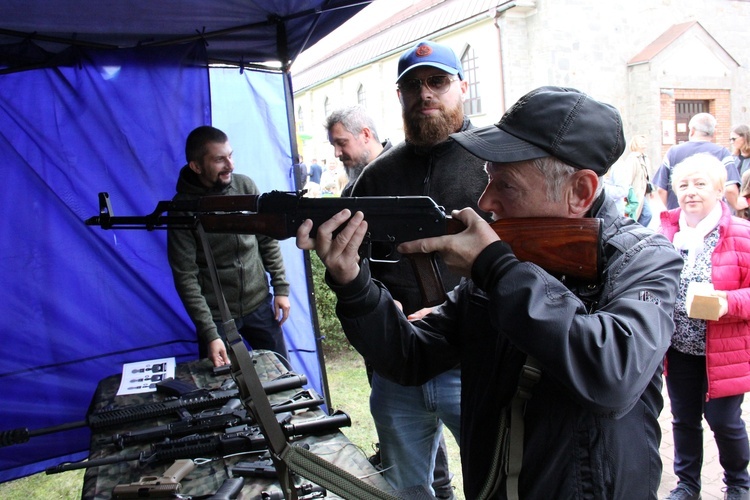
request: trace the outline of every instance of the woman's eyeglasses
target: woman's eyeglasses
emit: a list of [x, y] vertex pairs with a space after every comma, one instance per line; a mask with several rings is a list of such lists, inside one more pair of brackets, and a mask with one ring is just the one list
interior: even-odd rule
[[447, 75], [434, 75], [428, 77], [425, 79], [410, 79], [402, 81], [397, 84], [398, 89], [403, 93], [410, 94], [415, 94], [420, 91], [423, 84], [431, 91], [437, 94], [443, 94], [448, 91], [452, 82], [457, 79]]

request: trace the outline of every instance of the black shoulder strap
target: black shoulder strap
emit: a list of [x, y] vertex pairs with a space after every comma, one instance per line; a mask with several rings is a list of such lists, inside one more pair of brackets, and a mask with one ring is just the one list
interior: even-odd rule
[[522, 466], [524, 433], [524, 415], [526, 403], [532, 396], [534, 387], [541, 378], [541, 368], [537, 360], [531, 356], [527, 356], [519, 378], [518, 389], [511, 402], [510, 419], [509, 457], [507, 464], [506, 490], [508, 500], [519, 500], [519, 479]]

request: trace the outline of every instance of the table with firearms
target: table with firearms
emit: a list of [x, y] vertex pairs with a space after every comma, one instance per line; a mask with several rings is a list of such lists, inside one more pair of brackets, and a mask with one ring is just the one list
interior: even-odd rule
[[[81, 497], [88, 499], [158, 497], [167, 498], [201, 498], [284, 499], [265, 438], [257, 424], [238, 398], [235, 382], [229, 374], [216, 373], [208, 359], [177, 364], [174, 378], [160, 383], [157, 392], [116, 396], [122, 375], [109, 376], [100, 382], [94, 396], [88, 418], [92, 432], [90, 456], [87, 462], [60, 465], [47, 473], [87, 467]], [[389, 493], [393, 490], [366, 458], [364, 452], [351, 443], [339, 429], [352, 423], [344, 412], [323, 412], [324, 400], [315, 390], [305, 388], [307, 378], [290, 370], [272, 351], [252, 351], [253, 364], [278, 421], [292, 446], [302, 447], [380, 490]], [[301, 476], [293, 475], [297, 498], [341, 498], [333, 493]]]

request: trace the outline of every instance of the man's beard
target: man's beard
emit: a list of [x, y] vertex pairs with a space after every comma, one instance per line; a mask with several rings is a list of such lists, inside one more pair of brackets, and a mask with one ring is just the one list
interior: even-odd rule
[[441, 105], [441, 113], [434, 116], [423, 115], [420, 111], [423, 102], [419, 101], [410, 111], [403, 110], [402, 114], [404, 125], [406, 139], [410, 142], [418, 146], [433, 146], [447, 140], [450, 134], [460, 131], [463, 123], [463, 105], [460, 101], [452, 108], [447, 108]]
[[217, 178], [214, 182], [212, 187], [210, 191], [220, 192], [230, 185], [231, 185], [233, 176], [230, 175], [230, 177], [228, 181], [224, 181], [221, 177], [217, 176]]
[[349, 180], [351, 182], [357, 179], [369, 162], [369, 151], [363, 151], [359, 158], [358, 158], [350, 168], [345, 165], [345, 169]]

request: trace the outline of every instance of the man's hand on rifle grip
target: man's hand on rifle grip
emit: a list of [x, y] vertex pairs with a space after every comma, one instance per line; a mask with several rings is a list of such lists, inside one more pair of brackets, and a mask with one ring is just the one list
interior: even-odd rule
[[402, 254], [416, 253], [427, 253], [438, 252], [447, 266], [462, 276], [470, 277], [472, 266], [478, 255], [490, 244], [500, 239], [488, 223], [484, 220], [470, 207], [459, 211], [455, 209], [451, 214], [453, 218], [463, 223], [468, 228], [457, 234], [416, 240], [400, 244], [396, 249]]
[[[344, 209], [317, 228], [316, 238], [309, 237], [313, 226], [312, 221], [308, 219], [298, 228], [296, 242], [298, 248], [305, 250], [315, 250], [328, 271], [331, 278], [338, 284], [343, 285], [349, 283], [355, 279], [359, 273], [359, 249], [367, 233], [367, 223], [362, 212], [356, 212], [352, 217], [350, 209]], [[341, 229], [334, 238], [334, 232], [341, 228]]]

